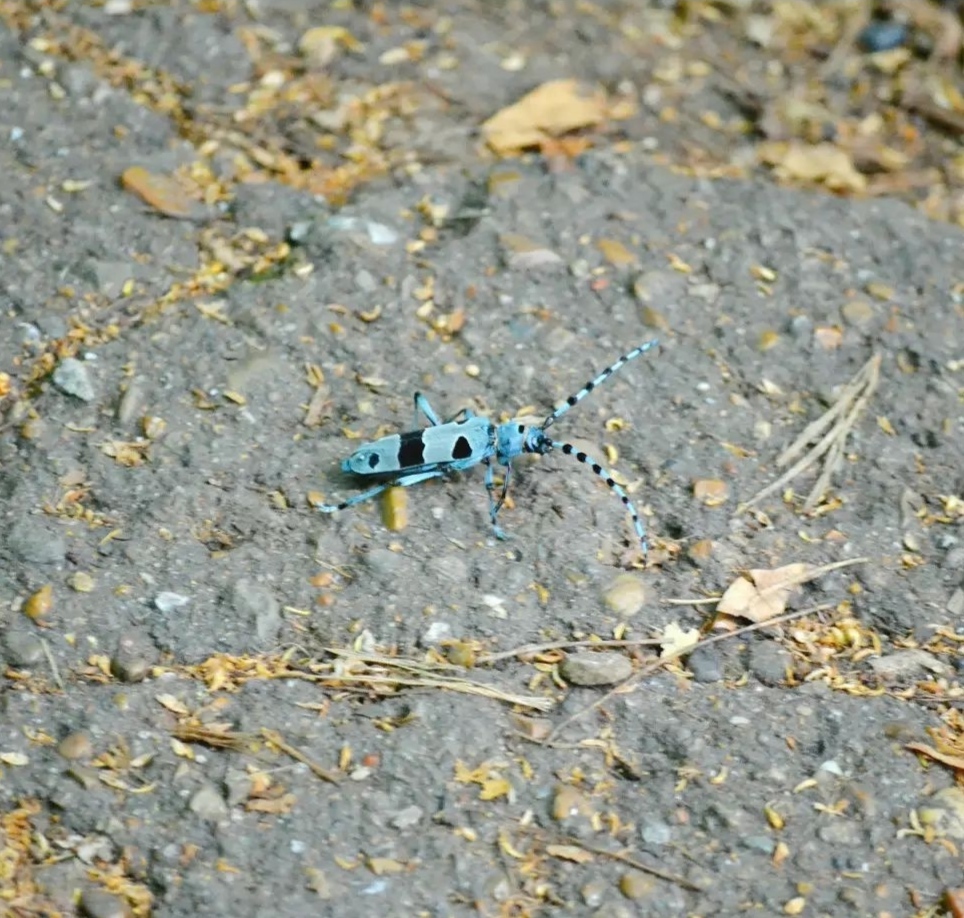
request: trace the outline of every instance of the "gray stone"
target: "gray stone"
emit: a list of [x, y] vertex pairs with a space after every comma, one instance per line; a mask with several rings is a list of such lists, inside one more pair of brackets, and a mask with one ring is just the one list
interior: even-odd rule
[[175, 592], [163, 591], [155, 595], [154, 602], [155, 607], [164, 614], [169, 614], [187, 605], [190, 601], [190, 597]]
[[87, 888], [82, 892], [79, 904], [80, 913], [88, 918], [129, 918], [130, 913], [126, 906], [124, 900], [100, 889]]
[[74, 358], [65, 358], [58, 366], [52, 375], [53, 384], [64, 393], [77, 398], [85, 402], [93, 401], [96, 397], [96, 391], [91, 380], [89, 372], [85, 364]]
[[44, 524], [33, 518], [26, 518], [14, 524], [9, 531], [7, 538], [7, 547], [17, 560], [37, 564], [58, 564], [64, 561], [66, 553], [66, 543], [61, 535], [50, 531]]
[[206, 784], [193, 795], [189, 804], [190, 810], [203, 819], [214, 822], [223, 820], [227, 818], [229, 811], [226, 801], [213, 785]]
[[399, 811], [391, 820], [391, 825], [398, 829], [406, 829], [411, 828], [419, 824], [422, 820], [424, 816], [424, 811], [418, 805], [411, 805]]
[[826, 843], [849, 847], [855, 847], [860, 845], [862, 841], [862, 832], [860, 826], [853, 821], [841, 818], [837, 818], [832, 821], [820, 827], [817, 833], [820, 840]]
[[749, 653], [748, 667], [751, 673], [765, 684], [780, 684], [786, 681], [787, 668], [791, 663], [791, 656], [784, 648], [770, 641], [752, 644]]
[[573, 654], [567, 657], [560, 667], [560, 673], [566, 681], [573, 685], [588, 686], [608, 685], [622, 681], [632, 674], [632, 664], [626, 656], [616, 652], [606, 651], [604, 652], [583, 652]]
[[672, 828], [662, 820], [646, 818], [643, 822], [640, 833], [641, 838], [646, 845], [655, 846], [663, 846], [670, 843], [672, 835]]
[[909, 677], [924, 671], [930, 672], [938, 675], [945, 675], [950, 671], [949, 667], [932, 654], [919, 649], [908, 649], [871, 659], [869, 664], [874, 673], [883, 679], [897, 679]]
[[3, 655], [8, 664], [15, 667], [31, 667], [40, 662], [44, 657], [43, 645], [40, 639], [30, 631], [14, 626], [4, 632], [2, 640]]
[[280, 604], [271, 591], [264, 585], [252, 579], [241, 578], [232, 585], [230, 596], [231, 605], [242, 621], [251, 621], [259, 641], [269, 643], [276, 640], [282, 626], [282, 619], [280, 611]]
[[157, 648], [146, 633], [135, 629], [121, 634], [111, 660], [110, 669], [115, 678], [127, 683], [136, 683], [145, 679], [158, 658]]
[[695, 680], [701, 683], [711, 683], [723, 680], [724, 672], [722, 655], [715, 645], [707, 645], [699, 647], [690, 654], [686, 660], [687, 667], [692, 673]]

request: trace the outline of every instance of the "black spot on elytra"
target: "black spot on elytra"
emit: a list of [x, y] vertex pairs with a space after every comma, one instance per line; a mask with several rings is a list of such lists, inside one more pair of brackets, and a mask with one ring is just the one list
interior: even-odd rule
[[452, 459], [457, 460], [466, 459], [472, 455], [472, 449], [467, 438], [463, 436], [459, 436], [454, 445], [452, 452]]
[[422, 465], [424, 461], [424, 445], [420, 430], [401, 435], [398, 459], [399, 467], [404, 469]]
[[578, 401], [577, 397], [575, 396], [570, 396], [567, 400], [567, 404], [571, 407], [575, 405]]
[[369, 454], [367, 461], [368, 467], [374, 470], [379, 464], [380, 462], [380, 456], [375, 452]]
[[525, 426], [519, 423], [518, 428], [518, 433], [522, 435], [525, 431]]

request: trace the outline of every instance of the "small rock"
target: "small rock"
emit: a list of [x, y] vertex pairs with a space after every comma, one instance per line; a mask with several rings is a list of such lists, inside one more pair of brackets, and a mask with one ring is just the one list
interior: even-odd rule
[[441, 641], [450, 639], [452, 636], [452, 626], [447, 622], [441, 621], [437, 621], [430, 624], [419, 640], [419, 646], [424, 647], [428, 647], [438, 645]]
[[190, 810], [203, 819], [214, 822], [218, 822], [227, 818], [229, 811], [226, 801], [213, 785], [207, 784], [193, 795], [189, 803]]
[[246, 771], [231, 768], [227, 771], [224, 782], [227, 797], [226, 801], [229, 807], [234, 807], [249, 798], [253, 785], [252, 776]]
[[686, 555], [690, 562], [697, 567], [704, 567], [711, 560], [713, 551], [713, 542], [709, 539], [702, 539], [691, 544], [687, 550]]
[[125, 901], [100, 889], [93, 889], [89, 888], [84, 890], [80, 898], [79, 907], [81, 914], [89, 918], [129, 918], [130, 912]]
[[655, 819], [644, 818], [643, 824], [640, 833], [643, 842], [651, 846], [663, 846], [669, 844], [672, 836], [672, 830], [670, 826], [661, 820]]
[[942, 565], [945, 569], [954, 570], [959, 570], [964, 569], [964, 546], [955, 548], [948, 551], [943, 560]]
[[957, 619], [964, 613], [964, 588], [957, 588], [952, 594], [947, 604], [947, 611]]
[[583, 793], [570, 785], [558, 785], [555, 790], [551, 808], [552, 818], [560, 822], [580, 817], [588, 819], [593, 816], [594, 810], [589, 801]]
[[135, 376], [128, 381], [127, 386], [118, 404], [116, 413], [119, 423], [128, 428], [143, 411], [145, 400], [146, 381], [143, 377]]
[[314, 224], [312, 221], [304, 220], [293, 223], [288, 229], [286, 235], [286, 241], [293, 245], [303, 245], [308, 240], [314, 228]]
[[187, 605], [191, 601], [189, 597], [173, 592], [162, 591], [155, 596], [154, 601], [155, 607], [164, 614], [169, 614]]
[[870, 324], [874, 317], [874, 310], [867, 302], [860, 300], [855, 300], [844, 304], [841, 308], [841, 314], [845, 322], [851, 326], [858, 328], [863, 328]]
[[771, 856], [776, 848], [776, 843], [775, 839], [767, 835], [749, 835], [743, 837], [741, 840], [742, 845], [749, 850], [761, 853], [766, 856]]
[[748, 670], [764, 684], [773, 685], [781, 684], [786, 681], [788, 668], [792, 661], [790, 654], [783, 648], [771, 641], [752, 644], [749, 653]]
[[949, 667], [932, 654], [919, 649], [908, 649], [871, 659], [869, 664], [874, 673], [882, 679], [890, 679], [894, 680], [912, 676], [922, 670], [938, 675], [946, 675], [949, 671]]
[[31, 667], [40, 662], [45, 657], [43, 645], [40, 639], [32, 633], [12, 626], [4, 632], [2, 641], [3, 645], [3, 655], [9, 665], [16, 667]]
[[585, 652], [572, 654], [565, 659], [560, 668], [560, 673], [566, 681], [573, 685], [586, 686], [607, 685], [622, 681], [630, 676], [633, 670], [630, 660], [622, 654], [611, 651]]
[[867, 892], [859, 887], [848, 886], [841, 889], [838, 894], [838, 898], [841, 903], [851, 907], [853, 913], [860, 914], [870, 914], [869, 899]]
[[580, 894], [585, 904], [592, 908], [596, 908], [603, 902], [608, 886], [602, 880], [596, 879], [588, 881], [580, 890]]
[[87, 368], [82, 362], [74, 358], [65, 358], [54, 371], [52, 378], [54, 385], [64, 393], [75, 397], [85, 402], [93, 401], [97, 396]]
[[381, 548], [375, 548], [364, 555], [364, 561], [366, 566], [372, 574], [381, 579], [388, 580], [393, 580], [399, 572], [404, 559], [400, 553]]
[[452, 554], [448, 554], [431, 558], [428, 562], [428, 567], [443, 583], [447, 582], [463, 584], [468, 581], [469, 573], [467, 564], [462, 557]]
[[78, 571], [70, 575], [67, 579], [68, 586], [76, 592], [83, 593], [88, 593], [93, 591], [95, 584], [92, 576], [86, 572]]
[[376, 279], [372, 273], [366, 269], [361, 269], [355, 275], [355, 284], [359, 291], [366, 293], [370, 293], [377, 289], [378, 283]]
[[424, 816], [424, 811], [418, 805], [412, 805], [401, 810], [392, 818], [391, 825], [397, 829], [403, 830], [417, 826], [422, 820]]
[[57, 751], [60, 756], [68, 761], [73, 760], [89, 758], [94, 750], [89, 736], [82, 731], [78, 731], [67, 736], [58, 744]]
[[622, 875], [619, 882], [619, 890], [627, 899], [636, 900], [653, 895], [656, 890], [656, 878], [638, 871], [630, 871]]
[[146, 633], [132, 630], [124, 633], [120, 637], [110, 663], [111, 674], [116, 678], [127, 683], [137, 683], [146, 678], [157, 659], [157, 649]]
[[836, 819], [819, 828], [817, 833], [820, 840], [826, 843], [850, 847], [856, 847], [862, 844], [862, 831], [859, 825], [852, 820]]
[[910, 33], [906, 23], [892, 20], [877, 20], [870, 23], [862, 29], [857, 38], [857, 42], [861, 49], [869, 53], [875, 53], [897, 49], [906, 43]]
[[959, 840], [964, 839], [964, 789], [954, 786], [937, 792], [927, 800], [927, 804], [918, 809], [918, 815], [921, 823], [924, 827], [933, 826], [939, 836], [944, 836]]
[[788, 329], [791, 335], [799, 341], [809, 341], [813, 332], [813, 321], [807, 316], [803, 315], [799, 315], [792, 318], [788, 324]]
[[269, 643], [275, 640], [282, 626], [282, 620], [280, 612], [280, 604], [271, 591], [264, 585], [250, 578], [241, 578], [232, 585], [230, 596], [231, 605], [242, 621], [251, 621], [258, 638], [262, 643]]
[[720, 506], [728, 499], [729, 491], [727, 483], [720, 479], [698, 479], [693, 482], [693, 493], [694, 497], [708, 507]]
[[603, 602], [608, 610], [622, 617], [629, 617], [638, 613], [644, 605], [646, 600], [646, 590], [641, 580], [637, 575], [630, 573], [624, 573], [617, 576], [603, 592]]
[[723, 658], [716, 645], [700, 646], [687, 657], [686, 665], [697, 682], [704, 683], [718, 682], [724, 678]]
[[29, 518], [15, 523], [10, 529], [7, 536], [7, 546], [11, 553], [20, 561], [37, 564], [57, 564], [63, 562], [66, 554], [66, 543], [60, 535], [52, 532], [45, 526], [34, 519]]

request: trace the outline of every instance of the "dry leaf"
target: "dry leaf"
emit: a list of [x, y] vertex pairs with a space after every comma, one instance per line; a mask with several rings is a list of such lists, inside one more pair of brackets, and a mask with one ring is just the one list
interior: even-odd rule
[[830, 143], [808, 144], [794, 140], [789, 143], [772, 143], [760, 145], [760, 159], [774, 167], [778, 177], [785, 180], [820, 183], [835, 191], [846, 192], [862, 192], [866, 189], [867, 181], [865, 176], [858, 172], [850, 155], [844, 150]]
[[934, 748], [922, 743], [913, 742], [905, 745], [906, 749], [918, 753], [956, 770], [964, 772], [964, 756], [958, 756], [942, 753]]
[[292, 793], [287, 793], [276, 798], [270, 799], [263, 798], [249, 799], [245, 805], [245, 809], [250, 812], [255, 812], [278, 815], [291, 812], [296, 802], [296, 796]]
[[134, 166], [125, 170], [121, 177], [121, 184], [127, 190], [136, 194], [152, 207], [165, 215], [176, 218], [191, 218], [194, 214], [194, 205], [182, 186], [173, 177], [151, 173], [142, 167]]
[[596, 247], [607, 261], [615, 267], [637, 264], [637, 260], [636, 255], [628, 249], [624, 244], [617, 240], [606, 238], [602, 238], [596, 241]]
[[189, 709], [175, 696], [167, 693], [156, 695], [156, 701], [173, 713], [180, 715], [185, 715], [189, 714]]
[[573, 845], [551, 844], [546, 847], [546, 853], [551, 856], [576, 863], [584, 864], [592, 862], [595, 856], [590, 852], [578, 846]]
[[726, 590], [718, 605], [717, 612], [747, 619], [754, 622], [764, 622], [783, 613], [786, 608], [786, 601], [811, 570], [810, 564], [795, 563], [771, 570], [763, 569], [749, 570], [748, 577], [738, 577]]
[[575, 79], [562, 79], [548, 82], [536, 88], [517, 102], [496, 113], [482, 125], [482, 132], [486, 141], [495, 152], [504, 155], [539, 146], [547, 140], [581, 128], [596, 125], [603, 121], [607, 113], [606, 95], [601, 90], [588, 90]]
[[683, 630], [677, 622], [670, 622], [665, 627], [659, 639], [661, 646], [660, 658], [665, 659], [682, 655], [698, 644], [701, 632], [697, 629]]

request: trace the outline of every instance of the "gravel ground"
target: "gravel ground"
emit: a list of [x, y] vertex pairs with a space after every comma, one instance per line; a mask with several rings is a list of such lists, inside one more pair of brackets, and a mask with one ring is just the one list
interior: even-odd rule
[[[638, 72], [619, 54], [599, 63], [605, 19], [587, 32], [454, 4], [444, 32], [433, 9], [344, 9], [327, 19], [306, 4], [268, 2], [256, 18], [229, 4], [104, 6], [4, 4], [0, 57], [5, 110], [0, 172], [3, 261], [0, 331], [0, 900], [9, 915], [366, 915], [920, 915], [959, 914], [964, 807], [964, 718], [960, 717], [964, 595], [964, 280], [961, 230], [889, 197], [858, 200], [667, 168], [643, 136], [687, 147], [686, 125], [648, 133], [645, 114], [577, 154], [494, 160], [478, 147], [478, 123], [542, 81], [570, 75], [607, 81]], [[655, 336], [662, 341], [561, 419], [553, 432], [611, 464], [646, 519], [651, 549], [643, 560], [622, 507], [587, 469], [561, 455], [516, 461], [501, 543], [492, 537], [481, 468], [327, 517], [311, 507], [362, 487], [338, 467], [359, 441], [410, 428], [413, 392], [422, 390], [443, 418], [465, 406], [499, 420], [546, 413], [623, 352]], [[380, 105], [359, 89], [402, 38], [464, 56], [461, 71], [403, 62], [391, 78], [433, 87], [434, 105], [388, 113], [368, 148], [363, 118], [312, 149], [296, 99], [254, 130], [238, 113], [239, 84], [286, 68], [306, 27], [330, 23], [324, 72], [366, 112]], [[841, 399], [869, 361], [876, 381], [855, 406], [826, 491], [803, 511], [826, 456], [751, 507], [741, 506], [780, 476], [779, 453]], [[327, 195], [309, 178], [245, 172], [255, 144], [277, 158], [331, 150], [362, 169], [325, 172]], [[802, 584], [756, 594], [745, 613], [717, 600], [730, 585], [800, 564]], [[186, 204], [156, 177], [177, 175], [198, 193]], [[149, 170], [154, 194], [133, 194], [132, 166]], [[527, 67], [504, 64], [525, 43]], [[274, 47], [253, 65], [257, 42]]]

